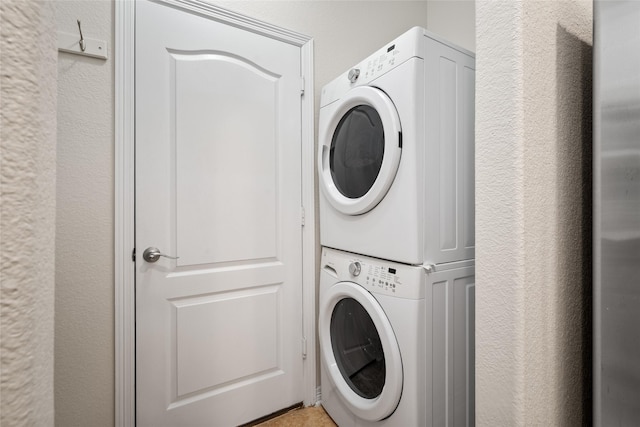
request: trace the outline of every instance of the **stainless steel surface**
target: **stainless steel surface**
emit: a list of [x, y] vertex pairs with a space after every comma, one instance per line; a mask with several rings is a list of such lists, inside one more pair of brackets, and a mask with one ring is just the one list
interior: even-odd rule
[[360, 274], [361, 270], [361, 263], [357, 261], [353, 262], [349, 265], [349, 271], [352, 276], [357, 276]]
[[150, 263], [154, 263], [158, 261], [160, 257], [163, 257], [171, 259], [177, 259], [180, 257], [175, 257], [164, 254], [157, 248], [153, 247], [148, 247], [143, 253], [143, 259], [148, 262]]
[[640, 426], [640, 1], [596, 1], [594, 5], [594, 216], [594, 371], [594, 426]]

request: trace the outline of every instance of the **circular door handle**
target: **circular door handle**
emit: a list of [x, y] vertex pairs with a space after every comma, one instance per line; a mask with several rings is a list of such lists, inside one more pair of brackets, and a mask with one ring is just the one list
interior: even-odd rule
[[144, 260], [150, 263], [154, 263], [157, 262], [160, 257], [163, 257], [171, 259], [177, 259], [180, 257], [175, 257], [171, 256], [161, 253], [159, 249], [154, 247], [149, 247], [143, 252], [143, 256]]

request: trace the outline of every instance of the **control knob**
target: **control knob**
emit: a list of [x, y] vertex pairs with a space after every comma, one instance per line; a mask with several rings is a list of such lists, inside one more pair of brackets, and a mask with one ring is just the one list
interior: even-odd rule
[[360, 262], [356, 261], [354, 262], [352, 262], [349, 266], [349, 271], [352, 276], [357, 276], [360, 274], [361, 270], [361, 266]]
[[352, 69], [351, 69], [348, 74], [348, 78], [351, 83], [354, 83], [358, 78], [360, 74], [360, 69], [356, 68]]

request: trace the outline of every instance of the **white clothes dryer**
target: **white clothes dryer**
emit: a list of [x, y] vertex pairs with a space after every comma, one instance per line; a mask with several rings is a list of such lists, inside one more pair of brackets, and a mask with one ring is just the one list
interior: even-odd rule
[[327, 412], [340, 427], [474, 425], [473, 377], [475, 361], [473, 355], [474, 317], [474, 270], [472, 261], [454, 263], [441, 271], [429, 271], [420, 266], [414, 266], [323, 248], [321, 262], [318, 333], [321, 353], [321, 402]]
[[318, 168], [320, 192], [320, 233], [321, 245], [409, 264], [436, 264], [474, 258], [474, 96], [475, 62], [473, 54], [449, 43], [416, 26], [322, 88], [319, 118]]

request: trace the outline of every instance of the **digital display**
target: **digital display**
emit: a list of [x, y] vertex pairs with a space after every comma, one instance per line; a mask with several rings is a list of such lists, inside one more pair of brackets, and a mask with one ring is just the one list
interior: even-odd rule
[[395, 47], [395, 45], [390, 45], [392, 46], [388, 47], [387, 52], [391, 52]]
[[392, 268], [388, 268], [388, 272], [391, 274], [396, 274], [396, 269]]

